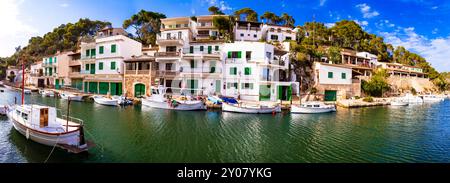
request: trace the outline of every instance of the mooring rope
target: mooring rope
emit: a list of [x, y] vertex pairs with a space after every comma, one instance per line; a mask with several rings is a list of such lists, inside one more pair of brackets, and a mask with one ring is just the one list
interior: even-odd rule
[[58, 143], [60, 135], [59, 134], [55, 144], [52, 149], [46, 160], [45, 159], [44, 163], [48, 163], [47, 162], [51, 156], [54, 151], [54, 150], [56, 147]]

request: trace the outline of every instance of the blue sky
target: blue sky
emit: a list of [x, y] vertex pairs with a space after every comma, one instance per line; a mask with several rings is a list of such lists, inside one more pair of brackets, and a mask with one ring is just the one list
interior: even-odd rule
[[450, 0], [358, 0], [237, 0], [130, 0], [124, 1], [111, 0], [0, 0], [0, 25], [9, 25], [7, 29], [0, 29], [0, 56], [8, 56], [14, 52], [14, 47], [18, 45], [26, 45], [27, 41], [31, 36], [42, 35], [50, 31], [58, 25], [69, 22], [76, 22], [80, 17], [113, 22], [113, 26], [120, 27], [125, 19], [142, 9], [164, 13], [169, 17], [199, 15], [208, 14], [207, 8], [212, 5], [218, 6], [226, 13], [231, 13], [238, 9], [245, 7], [251, 7], [261, 15], [266, 11], [270, 11], [280, 14], [285, 12], [294, 16], [297, 24], [302, 24], [306, 21], [312, 21], [314, 16], [317, 21], [323, 22], [330, 26], [336, 21], [347, 19], [356, 21], [367, 31], [384, 37], [386, 41], [395, 45], [401, 45], [425, 57], [438, 71], [450, 71], [450, 62], [446, 59], [450, 58], [450, 26], [446, 26], [450, 19]]

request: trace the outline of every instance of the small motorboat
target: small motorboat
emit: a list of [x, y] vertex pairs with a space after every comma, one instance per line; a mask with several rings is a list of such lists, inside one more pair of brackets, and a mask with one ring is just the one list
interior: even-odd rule
[[207, 110], [206, 106], [203, 101], [199, 100], [188, 100], [185, 96], [183, 100], [179, 99], [168, 98], [165, 96], [166, 92], [166, 88], [162, 86], [157, 87], [159, 88], [152, 88], [152, 95], [149, 97], [142, 99], [142, 105], [154, 108], [164, 109], [175, 110], [189, 111], [200, 110]]
[[24, 89], [24, 94], [32, 94], [32, 91], [28, 89]]
[[264, 105], [253, 104], [241, 103], [236, 104], [224, 102], [222, 105], [222, 111], [227, 112], [243, 113], [252, 114], [268, 114], [277, 113], [281, 112], [281, 106], [279, 105], [272, 106]]
[[409, 104], [421, 104], [425, 101], [422, 98], [422, 97], [415, 96], [411, 94], [407, 93], [409, 94], [407, 94], [404, 96], [399, 98], [399, 100], [400, 100]]
[[336, 111], [336, 107], [333, 103], [333, 105], [329, 104], [326, 104], [322, 102], [308, 102], [298, 105], [292, 105], [291, 108], [291, 113], [313, 114], [324, 113], [334, 112]]
[[49, 90], [40, 90], [39, 93], [44, 97], [54, 97], [55, 95], [55, 93], [53, 91]]
[[118, 106], [119, 104], [119, 100], [117, 99], [107, 97], [99, 96], [94, 96], [93, 98], [95, 102], [95, 103], [108, 106]]
[[223, 101], [220, 97], [214, 96], [208, 96], [207, 99], [209, 101], [216, 105], [220, 105], [224, 102]]
[[398, 98], [396, 99], [395, 99], [392, 101], [390, 103], [391, 106], [408, 106], [409, 104], [409, 103], [402, 100], [400, 99], [402, 98]]
[[71, 99], [69, 100], [73, 101], [83, 101], [83, 96], [78, 94], [68, 93], [61, 93], [60, 95], [62, 99], [67, 100]]
[[127, 98], [123, 96], [112, 96], [113, 99], [117, 99], [118, 100], [118, 104], [124, 106], [129, 105], [133, 105], [133, 100]]
[[430, 94], [426, 95], [422, 95], [419, 97], [422, 97], [423, 101], [426, 102], [440, 102], [446, 100], [444, 99], [446, 98], [437, 96], [435, 95]]
[[5, 105], [0, 105], [0, 115], [6, 116], [8, 111], [8, 107]]

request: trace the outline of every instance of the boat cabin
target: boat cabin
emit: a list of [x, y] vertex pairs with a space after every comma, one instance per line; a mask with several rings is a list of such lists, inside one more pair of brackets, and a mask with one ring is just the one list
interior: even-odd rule
[[32, 127], [47, 128], [47, 127], [52, 128], [57, 128], [62, 127], [61, 123], [58, 123], [56, 119], [57, 115], [57, 113], [56, 108], [49, 107], [36, 105], [27, 105], [23, 106], [18, 106], [15, 110], [13, 114], [14, 118], [22, 121], [23, 123], [28, 125]]

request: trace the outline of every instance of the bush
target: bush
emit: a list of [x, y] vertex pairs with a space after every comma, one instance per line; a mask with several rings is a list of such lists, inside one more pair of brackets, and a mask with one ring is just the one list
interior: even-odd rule
[[367, 97], [363, 98], [364, 103], [365, 102], [370, 102], [368, 103], [374, 102], [374, 99], [373, 98], [369, 96], [370, 97]]
[[310, 94], [316, 94], [318, 90], [314, 87], [315, 88], [313, 88], [310, 90]]
[[360, 96], [355, 96], [354, 98], [357, 100], [361, 98]]
[[369, 81], [363, 81], [361, 85], [363, 91], [370, 96], [381, 97], [382, 97], [384, 92], [388, 91], [390, 89], [389, 85], [386, 80], [387, 75], [385, 70], [378, 70], [372, 77]]
[[417, 95], [417, 90], [416, 92], [415, 88], [411, 88], [411, 92], [413, 95]]

